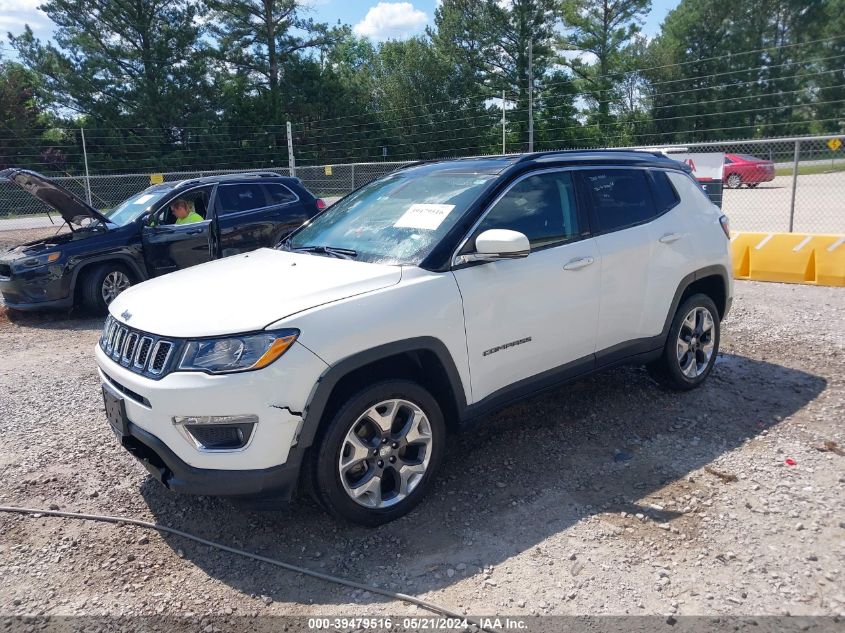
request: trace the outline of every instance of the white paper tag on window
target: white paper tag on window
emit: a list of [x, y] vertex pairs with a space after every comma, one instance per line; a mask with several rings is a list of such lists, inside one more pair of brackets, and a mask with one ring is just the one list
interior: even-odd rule
[[454, 208], [454, 205], [444, 204], [435, 204], [423, 203], [421, 204], [412, 204], [404, 214], [395, 222], [394, 227], [432, 230], [436, 230]]
[[151, 194], [147, 194], [142, 196], [135, 200], [136, 201], [132, 204], [138, 205], [146, 203], [148, 201], [154, 197], [155, 196]]

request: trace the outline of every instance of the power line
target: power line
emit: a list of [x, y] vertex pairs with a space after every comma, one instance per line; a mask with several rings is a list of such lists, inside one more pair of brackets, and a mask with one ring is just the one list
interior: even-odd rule
[[[607, 78], [618, 76], [633, 75], [649, 71], [684, 66], [699, 63], [737, 57], [743, 55], [774, 50], [780, 50], [811, 45], [845, 38], [845, 34], [803, 42], [799, 42], [782, 46], [772, 46], [731, 53], [710, 57], [636, 69], [609, 73], [602, 77]], [[363, 116], [368, 116], [363, 113], [327, 119], [321, 119], [321, 123]], [[544, 85], [558, 85], [576, 82], [580, 79], [572, 77], [558, 82], [549, 82]], [[452, 99], [436, 102], [430, 102], [420, 105], [424, 106], [457, 101], [466, 97], [458, 97]], [[794, 64], [799, 62], [792, 61], [777, 65], [762, 65], [757, 68], [770, 68]], [[496, 94], [479, 97], [488, 100], [497, 98]], [[704, 75], [708, 77], [717, 75]], [[675, 82], [680, 80], [670, 80]]]

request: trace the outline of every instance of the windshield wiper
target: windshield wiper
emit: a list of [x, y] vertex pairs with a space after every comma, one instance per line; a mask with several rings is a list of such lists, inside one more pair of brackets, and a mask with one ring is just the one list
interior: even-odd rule
[[295, 252], [304, 252], [329, 255], [335, 257], [343, 259], [351, 259], [357, 257], [358, 254], [356, 250], [327, 246], [316, 245], [312, 246], [305, 246], [292, 248], [291, 250]]

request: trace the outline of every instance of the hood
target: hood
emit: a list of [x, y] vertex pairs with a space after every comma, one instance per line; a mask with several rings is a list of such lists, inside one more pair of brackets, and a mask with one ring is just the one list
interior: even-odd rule
[[16, 246], [0, 253], [0, 260], [7, 262], [23, 258], [35, 256], [54, 251], [62, 245], [75, 239], [77, 234], [73, 233], [64, 233], [57, 235], [33, 241]]
[[11, 168], [0, 171], [0, 177], [12, 182], [57, 211], [69, 225], [81, 225], [81, 221], [87, 218], [101, 220], [105, 225], [108, 221], [102, 214], [69, 191], [55, 182], [36, 172], [23, 169]]
[[138, 329], [159, 335], [184, 338], [222, 335], [261, 330], [270, 323], [310, 308], [397, 284], [401, 278], [401, 267], [283, 251], [264, 248], [248, 253], [206, 263], [150, 280], [123, 292], [110, 304], [110, 313], [120, 321]]

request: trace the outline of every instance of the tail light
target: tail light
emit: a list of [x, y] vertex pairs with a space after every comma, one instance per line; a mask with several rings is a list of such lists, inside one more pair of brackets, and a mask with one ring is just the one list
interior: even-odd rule
[[722, 215], [719, 219], [720, 224], [723, 231], [728, 239], [730, 240], [730, 235], [729, 220], [726, 215]]
[[316, 199], [316, 206], [319, 211], [324, 210], [327, 206], [326, 202], [321, 198], [317, 198], [319, 199]]

